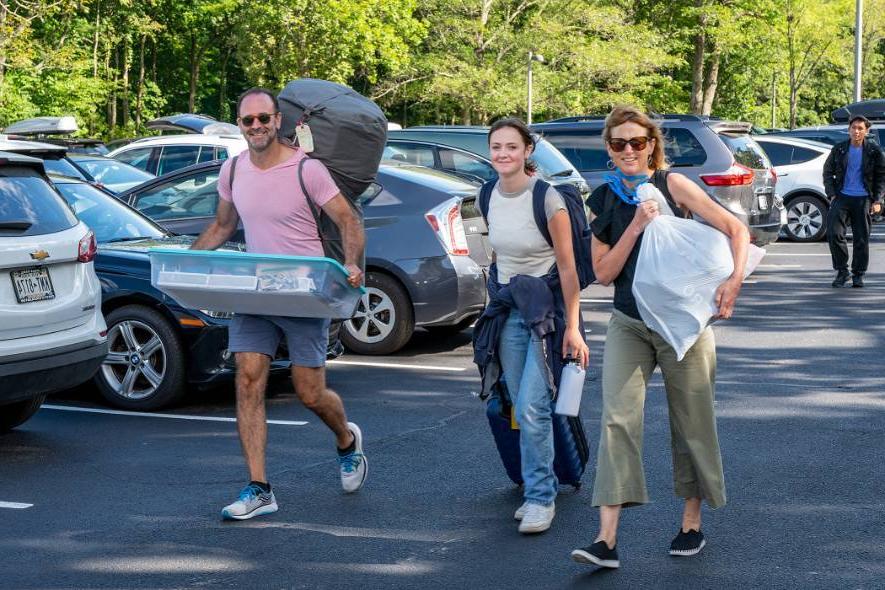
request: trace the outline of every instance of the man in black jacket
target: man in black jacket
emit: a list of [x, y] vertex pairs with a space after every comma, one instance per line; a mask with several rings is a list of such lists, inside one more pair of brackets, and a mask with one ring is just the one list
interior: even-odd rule
[[852, 286], [857, 288], [864, 287], [863, 276], [868, 267], [871, 216], [882, 212], [882, 199], [885, 192], [885, 156], [878, 144], [867, 138], [871, 124], [864, 116], [853, 116], [849, 124], [849, 140], [835, 145], [825, 163], [823, 170], [823, 180], [826, 194], [831, 200], [827, 223], [828, 240], [836, 276], [832, 283], [832, 287], [844, 287], [849, 279], [848, 266], [849, 256], [845, 234], [850, 220], [853, 239]]

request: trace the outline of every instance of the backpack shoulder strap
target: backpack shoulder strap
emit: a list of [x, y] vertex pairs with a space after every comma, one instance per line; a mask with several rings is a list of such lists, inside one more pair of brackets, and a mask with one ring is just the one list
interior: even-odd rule
[[488, 224], [488, 215], [491, 196], [497, 181], [495, 180], [490, 180], [483, 184], [479, 192], [478, 199], [478, 206], [485, 222]]
[[237, 161], [239, 156], [240, 155], [236, 155], [231, 158], [230, 172], [229, 179], [229, 188], [232, 193]]
[[550, 234], [546, 214], [546, 195], [551, 185], [545, 181], [538, 179], [535, 183], [533, 191], [533, 211], [535, 222], [540, 232], [548, 244], [553, 247], [552, 237]]

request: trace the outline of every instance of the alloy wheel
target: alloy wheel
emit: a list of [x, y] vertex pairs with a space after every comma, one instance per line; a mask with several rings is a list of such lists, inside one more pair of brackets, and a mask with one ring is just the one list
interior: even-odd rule
[[376, 288], [366, 286], [366, 291], [362, 296], [354, 314], [348, 322], [349, 331], [359, 340], [366, 343], [377, 343], [388, 337], [394, 329], [397, 319], [394, 304], [390, 297], [384, 292]]
[[155, 330], [145, 323], [135, 320], [124, 320], [111, 327], [108, 334], [109, 352], [101, 368], [102, 374], [108, 385], [121, 397], [134, 400], [144, 399], [153, 395], [162, 383], [165, 376], [167, 365], [166, 349], [160, 337]]
[[787, 228], [790, 234], [801, 240], [807, 240], [819, 234], [824, 223], [824, 216], [820, 208], [807, 201], [800, 201], [789, 206], [787, 214]]

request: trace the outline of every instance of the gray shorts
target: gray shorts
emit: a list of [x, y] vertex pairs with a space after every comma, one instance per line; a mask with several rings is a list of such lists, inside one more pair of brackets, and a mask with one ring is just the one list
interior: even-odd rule
[[330, 320], [323, 318], [297, 318], [277, 316], [266, 316], [235, 314], [229, 326], [229, 349], [231, 353], [244, 352], [252, 352], [265, 354], [273, 358], [276, 354], [281, 338], [285, 337], [291, 362], [298, 367], [320, 367], [325, 366]]

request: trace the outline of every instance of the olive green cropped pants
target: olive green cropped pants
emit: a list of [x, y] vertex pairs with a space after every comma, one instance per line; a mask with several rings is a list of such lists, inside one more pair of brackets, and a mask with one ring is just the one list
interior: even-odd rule
[[648, 503], [648, 496], [642, 460], [645, 397], [648, 382], [655, 367], [661, 366], [668, 403], [675, 494], [681, 498], [701, 497], [714, 509], [726, 503], [724, 478], [713, 405], [716, 364], [715, 340], [711, 329], [707, 328], [681, 361], [677, 362], [675, 350], [641, 321], [615, 310], [608, 325], [603, 362], [603, 413], [592, 502], [594, 506], [611, 505], [635, 505]]

